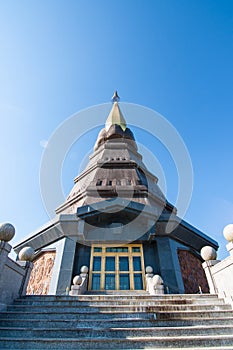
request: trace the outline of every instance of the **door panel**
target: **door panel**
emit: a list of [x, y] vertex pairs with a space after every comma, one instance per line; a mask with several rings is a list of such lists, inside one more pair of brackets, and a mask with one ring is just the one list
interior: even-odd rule
[[130, 258], [126, 257], [119, 256], [119, 271], [129, 271], [129, 259]]
[[101, 257], [99, 257], [95, 256], [93, 259], [93, 271], [101, 271]]
[[107, 274], [106, 272], [105, 277], [105, 290], [114, 290], [116, 289], [115, 278], [116, 280], [115, 276], [116, 278], [115, 274]]
[[140, 271], [142, 270], [141, 265], [141, 257], [139, 256], [135, 257], [133, 257], [133, 270], [136, 271]]
[[142, 274], [134, 274], [134, 288], [135, 290], [139, 290], [143, 289]]
[[105, 266], [105, 271], [115, 271], [115, 257], [106, 257]]
[[95, 290], [100, 290], [100, 276], [101, 278], [100, 274], [93, 274], [92, 277], [92, 289]]
[[129, 290], [130, 288], [130, 281], [129, 274], [120, 274], [119, 277], [119, 289], [122, 290]]

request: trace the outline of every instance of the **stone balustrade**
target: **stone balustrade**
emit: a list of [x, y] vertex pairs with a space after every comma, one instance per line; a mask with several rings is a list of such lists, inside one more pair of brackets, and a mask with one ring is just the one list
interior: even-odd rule
[[27, 247], [23, 248], [19, 255], [19, 261], [14, 261], [9, 257], [12, 247], [8, 242], [12, 239], [15, 233], [15, 229], [10, 223], [5, 223], [0, 225], [0, 310], [4, 310], [8, 304], [11, 304], [15, 298], [26, 294], [26, 290], [33, 264], [31, 261], [34, 255], [34, 251], [31, 247]]
[[72, 296], [80, 295], [84, 294], [87, 290], [88, 282], [88, 267], [86, 266], [82, 266], [80, 270], [81, 273], [73, 278], [73, 285], [71, 286], [71, 290], [69, 291], [69, 295]]
[[202, 258], [206, 261], [202, 265], [206, 275], [209, 286], [210, 292], [212, 294], [218, 294], [220, 298], [224, 298], [226, 302], [231, 304], [233, 308], [233, 304], [233, 251], [233, 223], [225, 227], [223, 232], [224, 236], [228, 241], [226, 247], [229, 253], [228, 257], [221, 261], [217, 260], [217, 256], [216, 252], [212, 247], [206, 246], [202, 248], [201, 253]]

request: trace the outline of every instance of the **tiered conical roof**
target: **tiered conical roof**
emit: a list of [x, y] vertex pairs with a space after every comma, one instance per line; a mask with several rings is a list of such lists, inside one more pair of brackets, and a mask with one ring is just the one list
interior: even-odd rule
[[106, 121], [105, 126], [107, 132], [112, 125], [117, 125], [121, 127], [124, 132], [126, 129], [126, 122], [124, 117], [120, 109], [118, 102], [117, 101], [113, 103], [113, 106]]
[[168, 205], [164, 196], [157, 184], [158, 178], [149, 172], [142, 160], [142, 156], [137, 152], [137, 147], [133, 133], [127, 126], [126, 121], [120, 108], [118, 101], [118, 94], [114, 101], [110, 112], [107, 118], [105, 126], [100, 132], [94, 147], [94, 153], [90, 156], [90, 160], [86, 168], [75, 180], [75, 184], [68, 197], [65, 203], [57, 209], [56, 213], [75, 213], [78, 207], [117, 197], [125, 198], [146, 205], [158, 206], [163, 207]]
[[124, 141], [130, 143], [132, 147], [137, 148], [135, 141], [134, 136], [132, 132], [128, 127], [127, 129], [126, 121], [120, 109], [119, 105], [117, 101], [115, 101], [109, 114], [106, 121], [105, 126], [100, 132], [97, 139], [94, 149], [96, 151], [100, 145], [111, 139], [117, 141], [115, 142], [120, 142]]

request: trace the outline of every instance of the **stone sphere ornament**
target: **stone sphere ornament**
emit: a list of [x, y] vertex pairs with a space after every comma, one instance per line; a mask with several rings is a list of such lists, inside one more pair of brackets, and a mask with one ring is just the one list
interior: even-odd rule
[[88, 271], [88, 267], [84, 265], [85, 266], [82, 266], [80, 270], [82, 274], [83, 273], [86, 273], [87, 275]]
[[0, 223], [0, 241], [4, 241], [7, 242], [11, 240], [14, 237], [15, 233], [15, 229], [13, 225], [9, 223]]
[[35, 252], [33, 248], [31, 247], [25, 247], [21, 249], [19, 253], [19, 260], [22, 261], [32, 261], [35, 255]]
[[217, 252], [216, 251], [213, 247], [209, 246], [204, 246], [201, 250], [201, 256], [203, 259], [203, 260], [207, 261], [212, 260], [216, 260], [217, 256]]
[[147, 274], [149, 274], [153, 273], [153, 268], [150, 266], [146, 266], [146, 270], [145, 268]]
[[73, 284], [76, 285], [80, 285], [82, 282], [82, 277], [78, 275], [74, 277], [73, 280]]
[[225, 238], [228, 242], [232, 242], [233, 240], [233, 224], [230, 224], [226, 226], [225, 227], [223, 231], [223, 234]]
[[154, 275], [153, 277], [153, 281], [154, 285], [158, 286], [156, 285], [162, 285], [163, 284], [163, 280], [160, 275]]

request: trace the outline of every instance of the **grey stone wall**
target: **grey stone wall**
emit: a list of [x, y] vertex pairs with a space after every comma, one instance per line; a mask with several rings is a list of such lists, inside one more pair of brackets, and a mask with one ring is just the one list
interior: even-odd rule
[[5, 309], [7, 305], [12, 303], [14, 299], [22, 295], [26, 294], [26, 288], [33, 265], [31, 262], [21, 261], [18, 262], [14, 261], [8, 256], [12, 248], [9, 243], [0, 240], [0, 310]]

